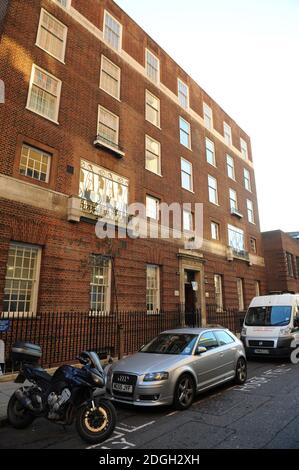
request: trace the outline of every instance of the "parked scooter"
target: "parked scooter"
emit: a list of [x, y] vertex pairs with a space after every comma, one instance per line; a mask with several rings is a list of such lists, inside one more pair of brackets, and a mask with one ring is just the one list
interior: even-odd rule
[[12, 347], [12, 359], [20, 364], [20, 372], [15, 382], [23, 384], [27, 379], [33, 386], [23, 386], [14, 393], [9, 400], [7, 413], [10, 424], [17, 429], [23, 429], [29, 426], [36, 418], [43, 417], [54, 423], [64, 425], [72, 425], [75, 421], [77, 432], [84, 441], [94, 444], [102, 442], [110, 437], [116, 427], [116, 412], [112, 403], [105, 398], [105, 376], [99, 357], [95, 352], [84, 352], [77, 358], [83, 367], [79, 368], [64, 365], [57, 369], [53, 376], [37, 365], [42, 354], [40, 346], [19, 342]]

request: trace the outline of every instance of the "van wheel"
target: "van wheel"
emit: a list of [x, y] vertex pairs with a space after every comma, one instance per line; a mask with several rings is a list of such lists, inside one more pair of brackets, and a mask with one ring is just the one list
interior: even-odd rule
[[194, 382], [192, 378], [189, 374], [183, 374], [178, 380], [175, 388], [173, 405], [175, 409], [180, 410], [185, 410], [189, 408], [192, 404], [194, 400], [195, 394], [195, 387]]
[[243, 385], [246, 382], [247, 378], [247, 363], [244, 357], [242, 357], [238, 359], [238, 360], [236, 368], [235, 383], [239, 385]]

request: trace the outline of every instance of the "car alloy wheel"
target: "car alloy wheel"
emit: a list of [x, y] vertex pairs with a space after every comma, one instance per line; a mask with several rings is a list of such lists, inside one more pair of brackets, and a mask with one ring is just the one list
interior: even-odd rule
[[174, 404], [175, 408], [180, 410], [184, 410], [189, 408], [193, 402], [195, 394], [195, 389], [193, 381], [191, 377], [187, 374], [184, 374], [179, 380], [176, 387], [175, 391], [174, 400]]
[[237, 363], [236, 372], [236, 378], [235, 380], [237, 384], [241, 385], [245, 383], [247, 379], [247, 364], [245, 359], [244, 358], [240, 358]]

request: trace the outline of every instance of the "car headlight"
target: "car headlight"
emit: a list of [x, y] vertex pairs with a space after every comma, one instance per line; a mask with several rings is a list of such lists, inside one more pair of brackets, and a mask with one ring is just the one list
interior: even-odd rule
[[150, 382], [159, 381], [168, 380], [169, 377], [169, 373], [167, 372], [156, 372], [154, 373], [149, 373], [145, 375], [143, 381], [146, 382]]
[[244, 336], [244, 338], [247, 334], [247, 329], [243, 327], [241, 332], [241, 336]]

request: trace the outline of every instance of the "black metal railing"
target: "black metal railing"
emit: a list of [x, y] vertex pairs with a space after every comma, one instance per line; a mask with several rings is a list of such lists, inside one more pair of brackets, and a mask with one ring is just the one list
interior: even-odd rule
[[[6, 372], [13, 370], [13, 365], [10, 358], [11, 347], [17, 341], [30, 342], [41, 345], [43, 353], [41, 365], [45, 367], [54, 367], [64, 363], [72, 363], [80, 352], [86, 350], [94, 350], [100, 354], [121, 357], [138, 351], [142, 345], [148, 342], [162, 331], [186, 326], [191, 327], [200, 327], [202, 323], [202, 313], [200, 309], [190, 313], [183, 313], [179, 311], [158, 312], [152, 315], [141, 311], [111, 313], [81, 312], [44, 312], [36, 315], [24, 313], [0, 314], [0, 340], [4, 341], [5, 349], [5, 368]], [[241, 324], [244, 318], [244, 314], [235, 309], [226, 309], [221, 311], [215, 306], [207, 306], [207, 323], [220, 325], [236, 333], [241, 332]]]

